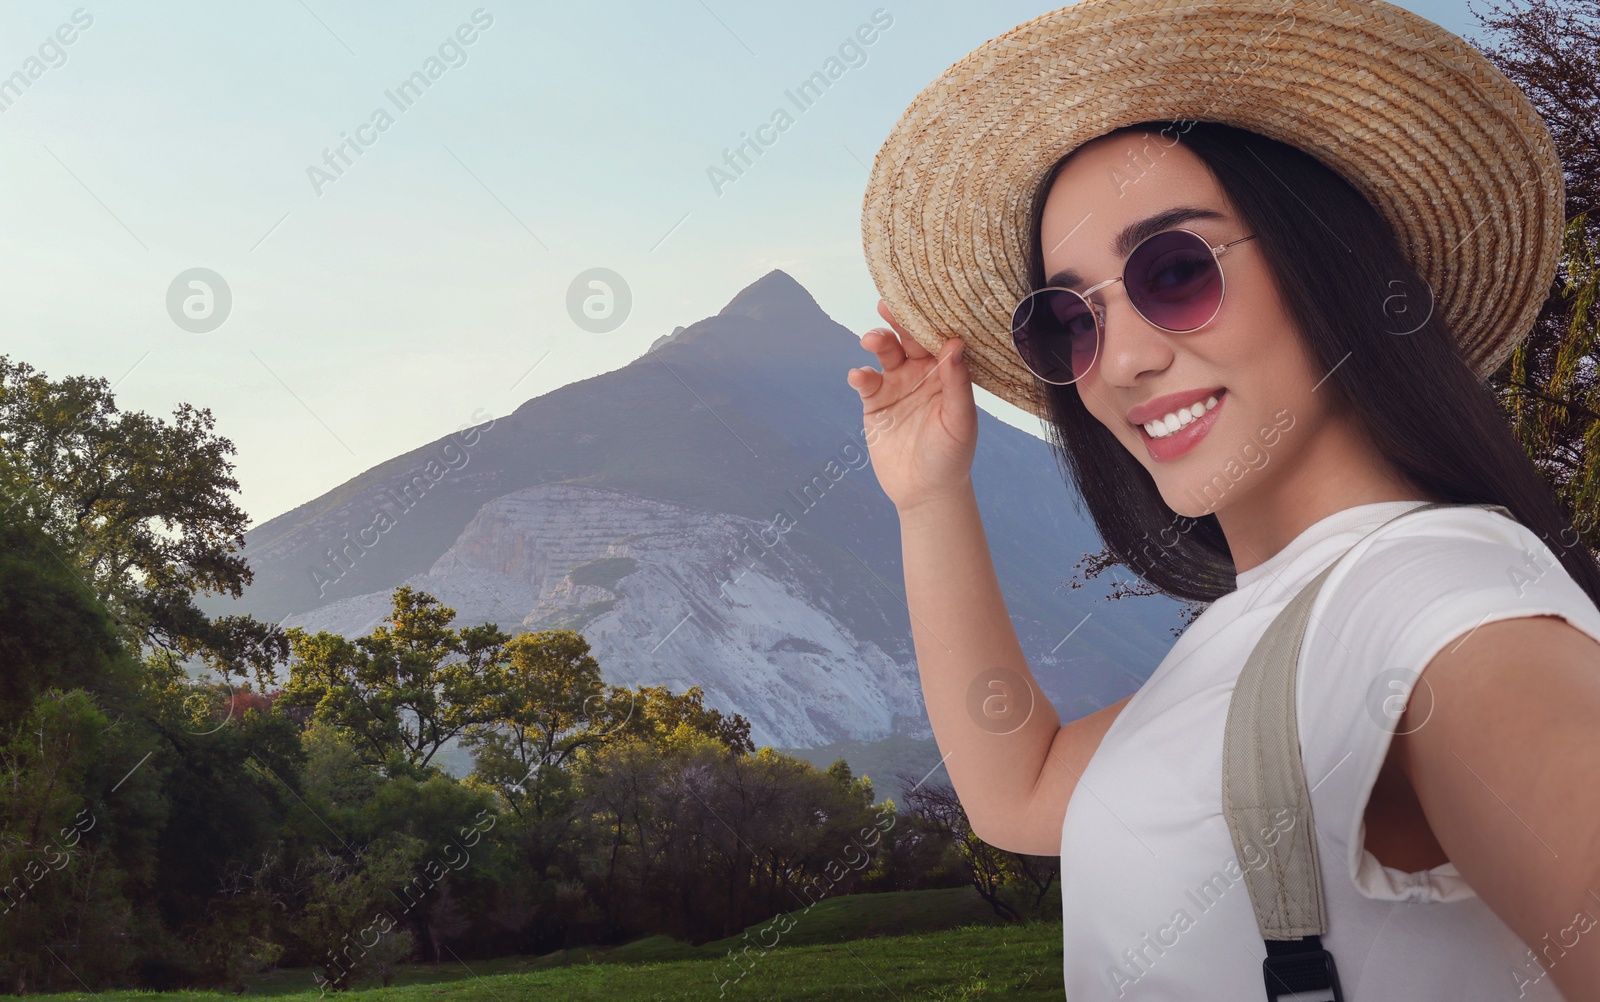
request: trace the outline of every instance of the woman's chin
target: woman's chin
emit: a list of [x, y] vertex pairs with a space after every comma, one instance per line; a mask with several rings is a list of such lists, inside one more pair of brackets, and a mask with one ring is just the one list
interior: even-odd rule
[[1157, 484], [1165, 503], [1175, 514], [1189, 518], [1197, 518], [1210, 514], [1215, 514], [1220, 505], [1207, 498], [1192, 484], [1167, 484], [1158, 479]]

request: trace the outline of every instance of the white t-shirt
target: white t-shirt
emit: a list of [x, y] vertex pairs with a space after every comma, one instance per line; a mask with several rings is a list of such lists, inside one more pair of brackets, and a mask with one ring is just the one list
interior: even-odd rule
[[[1487, 621], [1555, 613], [1600, 642], [1600, 611], [1534, 532], [1499, 513], [1463, 506], [1412, 514], [1365, 541], [1328, 577], [1313, 605], [1299, 664], [1297, 702], [1303, 762], [1312, 801], [1328, 924], [1322, 945], [1331, 952], [1348, 1002], [1562, 999], [1533, 954], [1467, 885], [1452, 863], [1412, 873], [1383, 866], [1364, 847], [1366, 801], [1387, 751], [1407, 689], [1390, 683], [1418, 674], [1445, 646]], [[1268, 625], [1297, 591], [1380, 523], [1423, 502], [1404, 501], [1357, 505], [1316, 522], [1269, 560], [1238, 575], [1236, 590], [1213, 602], [1191, 625], [1114, 721], [1070, 797], [1063, 825], [1061, 856], [1065, 989], [1070, 1002], [1102, 999], [1264, 1001], [1261, 962], [1266, 953], [1220, 803], [1223, 730], [1235, 679]]]

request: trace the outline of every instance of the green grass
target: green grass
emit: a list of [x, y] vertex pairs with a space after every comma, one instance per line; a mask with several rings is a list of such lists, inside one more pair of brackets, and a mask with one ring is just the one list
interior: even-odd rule
[[[973, 901], [988, 910], [968, 887], [947, 890], [867, 895], [820, 901], [807, 913], [795, 911], [793, 926], [763, 955], [757, 931], [696, 947], [659, 935], [606, 950], [574, 950], [567, 954], [447, 963], [436, 972], [429, 964], [403, 965], [388, 990], [362, 981], [354, 993], [378, 1002], [507, 1002], [532, 998], [634, 1000], [716, 999], [721, 998], [771, 1000], [852, 998], [942, 1000], [993, 998], [1061, 999], [1062, 928], [1059, 922], [996, 926], [992, 913], [965, 920]], [[272, 995], [286, 1002], [308, 1002], [319, 997], [310, 970], [279, 970], [252, 980], [250, 995]], [[105, 1002], [218, 1002], [238, 996], [219, 992], [103, 992], [94, 997]], [[913, 927], [957, 923], [956, 927], [874, 936], [896, 922]], [[727, 955], [734, 944], [751, 947], [737, 961]]]
[[[741, 949], [748, 944], [772, 943], [776, 931], [789, 926], [782, 938], [783, 945], [795, 946], [850, 941], [879, 936], [934, 932], [969, 925], [1002, 925], [988, 904], [969, 886], [937, 890], [854, 895], [817, 901], [808, 911], [799, 902], [788, 914], [793, 924], [768, 919], [726, 939], [703, 944], [699, 949], [714, 956], [722, 956], [730, 949]], [[759, 932], [768, 929], [764, 939]]]
[[[1062, 999], [1060, 923], [1039, 923], [1026, 926], [969, 926], [939, 932], [806, 946], [780, 944], [761, 955], [753, 948], [741, 968], [729, 960], [681, 960], [649, 964], [588, 963], [526, 973], [497, 973], [500, 963], [478, 962], [411, 983], [397, 983], [393, 988], [360, 988], [354, 993], [381, 1002], [506, 1002], [525, 999], [601, 999], [622, 1002], [719, 998], [719, 985], [726, 987], [724, 998], [774, 1000], [871, 998], [877, 1000]], [[213, 992], [138, 993], [105, 991], [93, 997], [104, 1002], [221, 1002], [238, 996]], [[314, 989], [278, 998], [307, 1001], [319, 998]]]

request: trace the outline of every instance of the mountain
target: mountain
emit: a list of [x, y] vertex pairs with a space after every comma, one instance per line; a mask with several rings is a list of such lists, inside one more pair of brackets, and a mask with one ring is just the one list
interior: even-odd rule
[[[383, 620], [393, 588], [407, 582], [458, 610], [458, 623], [495, 622], [508, 631], [569, 626], [585, 634], [609, 682], [704, 687], [707, 704], [749, 717], [756, 743], [793, 747], [931, 735], [921, 698], [903, 586], [898, 519], [870, 467], [858, 394], [844, 381], [847, 369], [873, 361], [851, 331], [833, 322], [790, 275], [775, 269], [738, 293], [719, 313], [656, 339], [646, 354], [621, 368], [552, 390], [495, 419], [411, 450], [248, 532], [245, 551], [256, 580], [239, 601], [212, 600], [210, 612], [251, 612], [263, 619], [357, 636]], [[1103, 603], [1103, 590], [1064, 588], [1076, 561], [1101, 543], [1074, 505], [1046, 443], [982, 412], [973, 479], [1005, 599], [1031, 666], [1064, 719], [1080, 716], [1133, 692], [1170, 647], [1179, 603], [1158, 597]]]

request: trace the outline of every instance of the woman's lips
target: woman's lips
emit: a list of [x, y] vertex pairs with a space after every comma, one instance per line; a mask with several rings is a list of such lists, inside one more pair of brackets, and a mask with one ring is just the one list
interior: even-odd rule
[[1180, 457], [1192, 450], [1205, 436], [1217, 419], [1226, 403], [1227, 393], [1225, 389], [1214, 394], [1218, 401], [1216, 406], [1199, 418], [1192, 421], [1175, 432], [1162, 438], [1154, 438], [1140, 425], [1135, 426], [1152, 459], [1158, 462], [1167, 462]]

